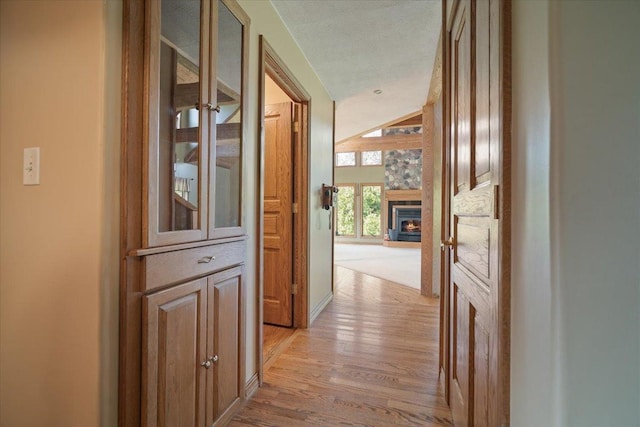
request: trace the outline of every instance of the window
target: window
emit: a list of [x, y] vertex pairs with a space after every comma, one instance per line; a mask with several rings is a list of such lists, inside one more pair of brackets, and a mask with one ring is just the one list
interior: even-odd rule
[[382, 204], [383, 184], [379, 183], [371, 184], [337, 184], [339, 190], [335, 199], [335, 236], [339, 237], [356, 238], [382, 238]]
[[356, 166], [356, 153], [354, 152], [343, 152], [341, 153], [336, 153], [336, 167], [355, 166]]
[[379, 137], [382, 136], [382, 129], [378, 129], [364, 135], [362, 136], [365, 138], [375, 137]]
[[336, 218], [336, 236], [356, 236], [355, 209], [355, 185], [338, 185]]
[[361, 154], [361, 166], [377, 166], [382, 165], [382, 151], [362, 151]]
[[362, 237], [381, 237], [382, 233], [381, 198], [382, 200], [382, 185], [371, 185], [363, 184], [361, 188], [362, 199], [361, 202]]

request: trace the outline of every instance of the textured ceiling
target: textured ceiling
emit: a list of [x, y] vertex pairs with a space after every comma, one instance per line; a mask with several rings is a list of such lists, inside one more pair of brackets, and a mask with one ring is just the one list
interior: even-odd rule
[[[343, 140], [420, 110], [426, 99], [441, 26], [441, 0], [270, 0], [274, 6], [331, 96], [336, 102], [336, 141]], [[378, 96], [372, 92], [379, 89], [383, 91]]]

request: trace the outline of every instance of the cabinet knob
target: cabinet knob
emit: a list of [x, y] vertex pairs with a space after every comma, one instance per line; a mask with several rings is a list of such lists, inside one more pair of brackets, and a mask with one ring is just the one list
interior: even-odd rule
[[215, 356], [210, 357], [208, 360], [214, 363], [217, 363], [219, 359], [219, 356], [217, 355], [213, 355]]
[[206, 361], [201, 363], [201, 367], [202, 365], [205, 369], [209, 369], [211, 367], [212, 363], [210, 360], [206, 360]]
[[210, 111], [216, 111], [218, 114], [221, 111], [220, 106], [215, 106], [211, 103], [207, 103], [206, 106]]
[[206, 256], [198, 260], [198, 263], [202, 264], [206, 263], [210, 263], [211, 261], [215, 260], [215, 256]]

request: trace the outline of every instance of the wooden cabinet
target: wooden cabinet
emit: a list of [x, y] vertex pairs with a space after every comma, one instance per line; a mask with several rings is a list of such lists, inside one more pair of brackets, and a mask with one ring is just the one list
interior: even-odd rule
[[123, 157], [121, 268], [119, 426], [190, 426], [207, 427], [226, 423], [245, 396], [244, 272], [246, 257], [246, 234], [242, 219], [241, 181], [247, 110], [248, 18], [234, 0], [124, 0]]
[[143, 208], [147, 222], [144, 245], [152, 247], [242, 235], [241, 212], [242, 132], [245, 119], [243, 97], [246, 78], [245, 44], [248, 19], [236, 3], [229, 0], [212, 0], [190, 1], [161, 0], [146, 2], [145, 36], [149, 41], [144, 48], [145, 69], [148, 84], [146, 109], [144, 119], [147, 166], [145, 180], [146, 188]]
[[205, 390], [206, 386], [205, 369], [199, 365], [207, 360], [206, 338], [207, 334], [207, 279], [200, 279], [144, 297], [143, 318], [143, 357], [142, 426], [203, 426], [205, 417]]
[[221, 426], [228, 420], [239, 404], [244, 386], [244, 348], [238, 337], [244, 336], [242, 319], [243, 315], [243, 285], [242, 268], [235, 268], [212, 275], [208, 279], [209, 318], [208, 325], [210, 330], [208, 347], [215, 361], [215, 368], [210, 371], [212, 388], [208, 389], [207, 400], [207, 425], [210, 426], [216, 419]]
[[144, 297], [143, 306], [142, 426], [211, 426], [225, 423], [240, 403], [243, 386], [243, 347], [240, 339], [242, 326], [243, 272], [242, 267], [235, 267], [209, 276], [153, 293]]

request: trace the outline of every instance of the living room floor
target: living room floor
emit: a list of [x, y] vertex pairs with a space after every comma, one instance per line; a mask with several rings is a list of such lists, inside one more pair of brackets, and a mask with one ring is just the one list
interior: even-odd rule
[[352, 270], [414, 288], [420, 290], [420, 256], [421, 252], [419, 248], [398, 248], [386, 247], [380, 244], [358, 244], [336, 243], [334, 247], [334, 264]]

